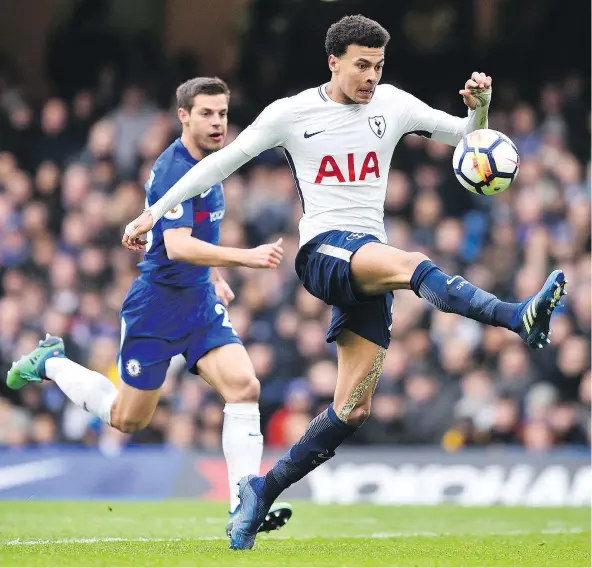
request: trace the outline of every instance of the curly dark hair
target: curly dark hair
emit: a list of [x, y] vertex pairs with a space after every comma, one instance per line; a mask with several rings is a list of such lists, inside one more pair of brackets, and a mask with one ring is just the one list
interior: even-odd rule
[[189, 80], [179, 86], [176, 91], [177, 108], [182, 108], [190, 112], [193, 106], [195, 96], [201, 94], [212, 95], [225, 94], [228, 98], [230, 95], [230, 91], [227, 85], [223, 80], [216, 77], [198, 77]]
[[325, 46], [327, 55], [333, 55], [337, 57], [343, 56], [347, 50], [348, 46], [353, 44], [373, 48], [386, 47], [390, 39], [390, 35], [386, 29], [381, 26], [378, 22], [358, 14], [359, 15], [345, 16], [335, 23], [330, 26], [327, 32]]

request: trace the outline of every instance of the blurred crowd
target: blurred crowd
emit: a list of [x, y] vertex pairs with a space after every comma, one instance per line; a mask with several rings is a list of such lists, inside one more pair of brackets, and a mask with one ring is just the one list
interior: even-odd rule
[[[541, 87], [536, 105], [525, 102], [511, 84], [494, 92], [489, 126], [507, 133], [517, 145], [522, 161], [519, 178], [506, 193], [489, 198], [469, 194], [455, 179], [451, 167], [452, 148], [414, 136], [406, 136], [396, 149], [388, 181], [386, 225], [392, 246], [426, 253], [449, 274], [459, 274], [508, 301], [519, 301], [537, 291], [551, 269], [562, 267], [569, 280], [567, 302], [554, 316], [552, 344], [543, 351], [530, 351], [515, 334], [436, 311], [409, 291], [396, 292], [393, 338], [374, 399], [371, 417], [350, 444], [439, 444], [452, 451], [466, 446], [511, 445], [541, 452], [560, 445], [590, 445], [590, 339], [591, 315], [589, 110], [581, 77], [574, 75]], [[135, 275], [139, 257], [119, 245], [124, 225], [144, 207], [144, 185], [156, 156], [180, 133], [174, 107], [155, 103], [144, 89], [131, 85], [116, 93], [106, 74], [96, 88], [77, 92], [71, 100], [50, 97], [37, 107], [27, 102], [18, 86], [0, 82], [0, 375], [4, 377], [12, 361], [31, 350], [45, 332], [63, 336], [69, 358], [117, 380], [116, 362], [119, 344], [119, 308]], [[282, 155], [270, 150], [225, 182], [226, 211], [221, 245], [251, 247], [281, 235], [285, 239], [286, 258], [278, 271], [222, 270], [237, 296], [229, 311], [234, 326], [246, 345], [262, 384], [261, 411], [267, 445], [281, 449], [298, 440], [311, 418], [330, 402], [336, 381], [335, 347], [324, 342], [331, 310], [302, 289], [293, 270], [300, 206], [289, 169]], [[220, 448], [223, 403], [205, 382], [188, 374], [183, 359], [174, 359], [169, 370], [160, 403], [149, 428], [132, 436], [119, 434], [68, 402], [51, 381], [12, 392], [0, 384], [0, 446], [79, 444], [115, 448], [123, 444], [156, 443], [182, 447]], [[460, 101], [452, 101], [446, 110], [461, 113]], [[240, 127], [230, 126], [228, 141], [236, 136]]]

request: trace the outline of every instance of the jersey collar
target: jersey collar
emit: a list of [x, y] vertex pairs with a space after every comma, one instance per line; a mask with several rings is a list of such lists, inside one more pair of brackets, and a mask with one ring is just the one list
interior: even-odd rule
[[177, 146], [181, 154], [189, 161], [195, 165], [200, 161], [196, 160], [193, 156], [192, 157], [188, 150], [184, 145], [181, 139], [181, 137], [180, 137], [176, 139], [177, 145]]
[[326, 104], [338, 107], [343, 108], [357, 112], [361, 110], [364, 105], [358, 104], [345, 104], [339, 103], [330, 98], [327, 92], [327, 87], [330, 83], [324, 83], [317, 88], [318, 94], [321, 98]]
[[336, 102], [329, 97], [326, 90], [329, 83], [325, 83], [325, 84], [320, 85], [317, 90], [320, 97], [326, 104], [335, 106], [336, 105], [341, 107], [346, 106]]

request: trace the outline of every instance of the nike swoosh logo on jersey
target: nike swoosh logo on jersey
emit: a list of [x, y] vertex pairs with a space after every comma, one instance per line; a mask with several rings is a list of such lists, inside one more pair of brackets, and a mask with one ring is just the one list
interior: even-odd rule
[[305, 131], [304, 136], [305, 139], [312, 137], [316, 135], [325, 131], [326, 130], [322, 130], [320, 131], [319, 131], [311, 133], [310, 134]]
[[446, 280], [446, 284], [449, 285], [456, 279], [460, 277], [458, 276], [458, 275], [451, 278]]

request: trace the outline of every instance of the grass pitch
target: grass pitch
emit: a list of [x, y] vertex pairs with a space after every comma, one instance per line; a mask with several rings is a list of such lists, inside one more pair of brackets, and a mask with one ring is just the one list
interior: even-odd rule
[[253, 551], [230, 551], [223, 529], [227, 519], [225, 505], [199, 502], [116, 503], [88, 502], [30, 502], [0, 501], [0, 566], [23, 566], [590, 566], [590, 509], [459, 508], [450, 506], [430, 507], [383, 507], [368, 505], [338, 506], [319, 506], [296, 501], [292, 521], [280, 531], [259, 536]]

